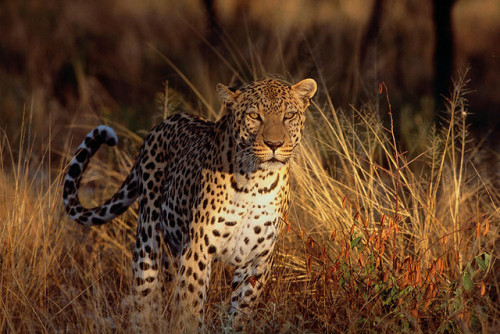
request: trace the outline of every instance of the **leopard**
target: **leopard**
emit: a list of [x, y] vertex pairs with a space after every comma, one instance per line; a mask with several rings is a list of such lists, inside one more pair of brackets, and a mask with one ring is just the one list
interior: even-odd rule
[[317, 89], [316, 81], [310, 78], [291, 84], [281, 80], [268, 78], [251, 82], [238, 88], [231, 88], [220, 83], [215, 86], [222, 105], [222, 115], [218, 121], [210, 121], [202, 117], [184, 113], [175, 113], [153, 128], [145, 138], [130, 172], [114, 195], [98, 207], [88, 208], [81, 204], [78, 192], [83, 175], [92, 157], [103, 143], [113, 147], [119, 141], [112, 127], [100, 125], [88, 133], [68, 165], [63, 188], [63, 204], [69, 218], [84, 226], [102, 225], [121, 215], [137, 200], [138, 204], [138, 224], [132, 262], [134, 295], [144, 299], [176, 276], [175, 298], [179, 325], [181, 330], [193, 323], [203, 324], [210, 276], [215, 261], [234, 267], [232, 280], [229, 313], [235, 326], [243, 326], [255, 307], [270, 276], [277, 241], [287, 216], [290, 204], [290, 162], [303, 135], [307, 109]]

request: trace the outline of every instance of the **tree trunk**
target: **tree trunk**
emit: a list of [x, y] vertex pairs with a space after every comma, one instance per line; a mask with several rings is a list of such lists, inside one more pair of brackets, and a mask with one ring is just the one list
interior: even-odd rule
[[447, 96], [449, 95], [453, 67], [453, 33], [451, 15], [452, 7], [456, 0], [433, 0], [434, 19], [435, 29], [435, 42], [434, 65], [434, 94], [437, 107], [439, 111], [436, 115], [436, 121], [441, 114], [442, 114], [444, 105], [442, 95]]

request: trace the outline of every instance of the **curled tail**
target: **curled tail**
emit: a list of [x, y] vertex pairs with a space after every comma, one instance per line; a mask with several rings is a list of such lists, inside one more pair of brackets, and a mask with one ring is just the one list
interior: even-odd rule
[[135, 166], [127, 177], [118, 191], [102, 205], [92, 208], [86, 208], [81, 205], [78, 194], [78, 191], [83, 174], [91, 158], [103, 143], [113, 147], [119, 141], [113, 129], [107, 126], [101, 125], [90, 131], [78, 148], [68, 168], [64, 183], [63, 198], [65, 209], [70, 218], [83, 225], [90, 226], [103, 224], [113, 219], [123, 213], [136, 200], [138, 193], [138, 180]]

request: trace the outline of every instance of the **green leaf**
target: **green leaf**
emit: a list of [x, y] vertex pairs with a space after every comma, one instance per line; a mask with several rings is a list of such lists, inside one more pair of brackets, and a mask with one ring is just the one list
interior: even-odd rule
[[475, 257], [475, 259], [479, 267], [482, 271], [486, 271], [489, 265], [490, 259], [490, 255], [487, 253], [482, 253]]
[[413, 287], [411, 286], [409, 286], [399, 292], [399, 295], [403, 297], [406, 296], [413, 291]]
[[487, 267], [484, 260], [482, 259], [481, 255], [477, 256], [475, 258], [478, 265], [481, 270], [486, 271]]
[[490, 266], [489, 265], [491, 256], [487, 253], [484, 253], [485, 263], [486, 267]]
[[463, 285], [466, 291], [468, 291], [472, 290], [474, 284], [470, 276], [469, 272], [465, 271], [467, 272], [464, 272], [462, 277]]
[[351, 245], [351, 249], [354, 249], [359, 243], [362, 239], [362, 237], [356, 237], [353, 241], [352, 239]]

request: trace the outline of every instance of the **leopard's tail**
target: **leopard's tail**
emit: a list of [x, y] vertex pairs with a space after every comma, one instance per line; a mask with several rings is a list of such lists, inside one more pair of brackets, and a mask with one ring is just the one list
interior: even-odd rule
[[113, 219], [123, 213], [134, 202], [137, 197], [138, 191], [138, 179], [135, 165], [130, 173], [127, 177], [118, 191], [109, 199], [101, 205], [93, 208], [86, 208], [81, 205], [79, 198], [78, 191], [83, 173], [86, 169], [91, 158], [103, 143], [112, 146], [116, 145], [118, 141], [115, 131], [108, 126], [100, 125], [90, 132], [85, 138], [78, 148], [68, 168], [64, 183], [63, 198], [65, 209], [70, 218], [83, 225], [90, 226], [103, 224]]

